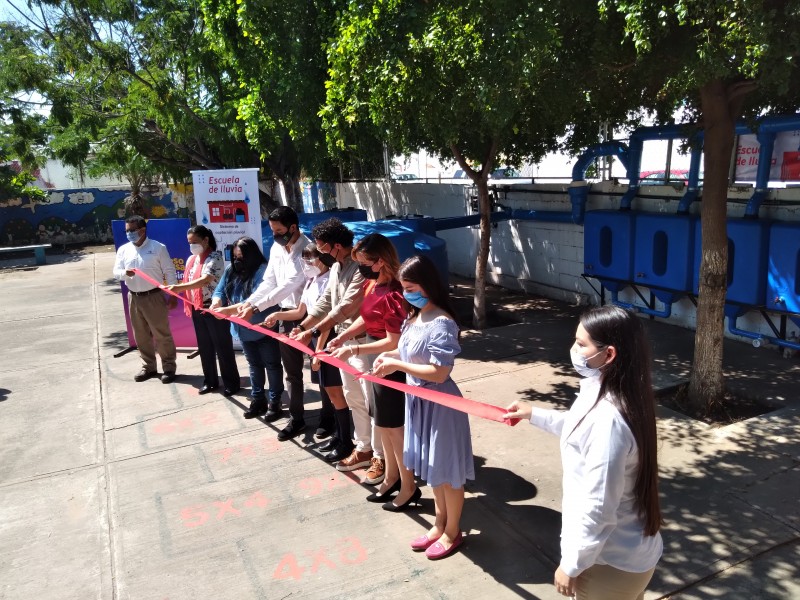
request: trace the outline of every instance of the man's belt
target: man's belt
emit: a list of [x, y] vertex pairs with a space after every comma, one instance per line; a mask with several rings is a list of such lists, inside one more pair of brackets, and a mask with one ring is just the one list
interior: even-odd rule
[[137, 292], [130, 290], [129, 289], [130, 293], [136, 296], [144, 296], [149, 295], [153, 293], [161, 291], [161, 289], [157, 287], [146, 291], [141, 292]]

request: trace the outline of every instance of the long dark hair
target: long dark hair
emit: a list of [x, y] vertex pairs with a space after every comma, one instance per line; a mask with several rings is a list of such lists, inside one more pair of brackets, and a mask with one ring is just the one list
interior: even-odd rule
[[615, 404], [634, 436], [638, 451], [638, 469], [634, 490], [639, 518], [643, 521], [645, 535], [652, 536], [658, 532], [662, 524], [658, 488], [657, 439], [654, 396], [651, 377], [651, 350], [641, 320], [630, 311], [611, 305], [589, 309], [580, 317], [580, 322], [597, 347], [613, 346], [616, 351], [616, 358], [601, 369], [601, 384], [598, 399], [607, 397]]
[[207, 239], [208, 241], [209, 249], [214, 252], [217, 248], [217, 244], [216, 240], [212, 231], [206, 227], [202, 225], [196, 225], [189, 228], [186, 235], [195, 235], [202, 239]]
[[233, 289], [235, 282], [241, 282], [244, 284], [243, 289], [243, 294], [246, 299], [253, 291], [253, 277], [260, 266], [266, 262], [265, 258], [258, 245], [252, 238], [246, 236], [238, 239], [232, 246], [240, 248], [245, 267], [243, 271], [237, 272], [233, 267], [233, 260], [227, 268], [227, 273], [225, 291], [228, 300], [232, 297]]
[[397, 250], [390, 240], [381, 234], [377, 233], [372, 233], [365, 236], [358, 241], [353, 248], [351, 255], [354, 259], [357, 253], [361, 253], [374, 262], [378, 260], [383, 260], [384, 264], [384, 268], [391, 280], [397, 280], [397, 275], [400, 265]]
[[[430, 302], [440, 308], [456, 322], [456, 314], [450, 299], [448, 289], [442, 282], [435, 264], [428, 257], [421, 255], [415, 255], [403, 262], [398, 271], [398, 279], [419, 285]], [[417, 316], [421, 310], [411, 305], [410, 312], [411, 317]]]

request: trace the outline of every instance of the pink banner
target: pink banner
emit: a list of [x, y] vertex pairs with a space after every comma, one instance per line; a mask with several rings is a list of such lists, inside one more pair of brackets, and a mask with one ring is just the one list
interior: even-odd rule
[[[206, 309], [200, 310], [228, 320], [241, 326], [267, 335], [279, 341], [331, 365], [347, 372], [358, 378], [362, 378], [371, 382], [398, 390], [474, 416], [511, 425], [516, 425], [520, 419], [504, 419], [503, 417], [507, 412], [504, 408], [441, 392], [423, 387], [392, 381], [359, 371], [346, 362], [336, 358], [323, 351], [315, 352], [309, 347], [284, 335], [250, 323], [243, 319], [233, 316], [222, 316]], [[189, 302], [184, 296], [166, 289], [165, 286], [137, 270], [137, 274], [172, 295], [184, 302]]]

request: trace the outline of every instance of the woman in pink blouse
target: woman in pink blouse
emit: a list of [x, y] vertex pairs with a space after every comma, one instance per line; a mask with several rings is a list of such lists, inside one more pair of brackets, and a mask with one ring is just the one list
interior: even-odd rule
[[[224, 271], [224, 264], [222, 253], [218, 251], [214, 233], [202, 224], [189, 228], [187, 235], [191, 255], [187, 261], [182, 283], [170, 286], [172, 291], [185, 293], [188, 301], [184, 305], [185, 314], [191, 317], [195, 330], [204, 378], [203, 384], [197, 393], [205, 394], [218, 389], [221, 377], [225, 396], [235, 394], [240, 388], [240, 377], [233, 348], [232, 338], [228, 321], [217, 319], [211, 314], [197, 309], [210, 307], [213, 293]], [[219, 362], [219, 373], [216, 367]]]

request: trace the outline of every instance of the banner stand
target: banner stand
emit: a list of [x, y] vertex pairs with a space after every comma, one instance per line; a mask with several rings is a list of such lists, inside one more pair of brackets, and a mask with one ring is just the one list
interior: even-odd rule
[[113, 358], [118, 358], [130, 352], [138, 349], [138, 347], [136, 346], [130, 346], [125, 349], [113, 355]]

